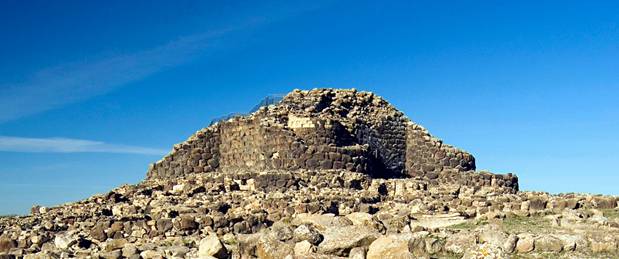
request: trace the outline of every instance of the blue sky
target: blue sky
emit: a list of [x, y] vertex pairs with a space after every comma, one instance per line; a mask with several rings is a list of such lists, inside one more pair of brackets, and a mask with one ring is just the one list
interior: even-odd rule
[[354, 88], [377, 92], [441, 139], [475, 154], [479, 169], [519, 174], [522, 189], [554, 192], [592, 192], [618, 195], [619, 121], [619, 4], [614, 1], [518, 1], [506, 2], [390, 1], [384, 4], [373, 1], [249, 1], [220, 3], [213, 1], [105, 1], [1, 1], [0, 10], [0, 214], [25, 213], [34, 204], [52, 205], [81, 199], [125, 183], [136, 183], [144, 177], [148, 164], [219, 115], [250, 110], [265, 95], [318, 87]]

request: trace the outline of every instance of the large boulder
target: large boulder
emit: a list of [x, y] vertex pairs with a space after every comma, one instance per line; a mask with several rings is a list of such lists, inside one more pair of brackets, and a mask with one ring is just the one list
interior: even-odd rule
[[314, 250], [314, 246], [308, 241], [307, 240], [303, 240], [303, 241], [296, 243], [294, 247], [294, 254], [297, 256], [307, 255], [311, 254]]
[[255, 253], [258, 258], [265, 259], [275, 259], [284, 258], [289, 255], [291, 256], [295, 254], [294, 245], [289, 243], [283, 242], [277, 239], [277, 237], [273, 234], [264, 234], [259, 237], [258, 243], [255, 249]]
[[0, 237], [0, 253], [7, 252], [11, 250], [13, 248], [17, 247], [17, 242], [7, 237]]
[[199, 246], [198, 255], [204, 257], [210, 257], [208, 256], [219, 258], [226, 258], [228, 254], [228, 251], [218, 237], [213, 232], [205, 238], [200, 241]]
[[321, 231], [325, 230], [328, 228], [332, 228], [348, 226], [352, 225], [354, 223], [346, 217], [340, 217], [333, 214], [311, 214], [303, 213], [295, 216], [291, 223], [294, 225], [298, 225], [307, 224], [312, 225]]
[[498, 226], [493, 224], [483, 226], [478, 230], [479, 232], [478, 238], [480, 243], [486, 243], [491, 246], [496, 247], [503, 247], [507, 240], [508, 235], [504, 232]]
[[403, 234], [399, 235], [394, 235], [384, 236], [377, 239], [369, 246], [366, 259], [398, 259], [415, 258], [415, 256], [409, 251], [408, 246], [410, 238], [411, 238], [410, 234]]
[[529, 234], [523, 234], [518, 236], [518, 240], [516, 244], [516, 252], [521, 253], [527, 253], [533, 251], [535, 248], [535, 238], [533, 235]]
[[78, 241], [78, 238], [71, 233], [66, 232], [68, 233], [57, 234], [55, 238], [54, 239], [54, 244], [58, 249], [65, 250], [67, 249]]
[[318, 252], [320, 253], [343, 256], [348, 254], [352, 248], [362, 246], [368, 246], [381, 235], [379, 232], [372, 228], [367, 227], [350, 225], [351, 226], [335, 227], [329, 228], [323, 232], [324, 239], [318, 247]]
[[544, 235], [536, 239], [535, 244], [535, 250], [538, 252], [552, 252], [556, 253], [561, 252], [563, 248], [563, 244], [561, 240], [553, 236], [549, 235]]
[[303, 241], [307, 241], [313, 245], [317, 245], [323, 240], [323, 236], [312, 226], [310, 225], [305, 224], [298, 226], [293, 232], [294, 240], [298, 242]]
[[452, 213], [450, 214], [428, 215], [423, 215], [414, 220], [410, 221], [411, 228], [419, 226], [426, 228], [442, 228], [460, 224], [466, 222], [466, 219], [457, 213]]
[[373, 225], [374, 221], [371, 214], [364, 212], [354, 212], [344, 216], [351, 221], [353, 225], [362, 226], [368, 226]]
[[345, 216], [347, 219], [351, 221], [353, 225], [370, 227], [374, 228], [379, 231], [382, 231], [385, 227], [382, 222], [379, 221], [374, 218], [374, 216], [368, 213], [364, 212], [354, 212]]

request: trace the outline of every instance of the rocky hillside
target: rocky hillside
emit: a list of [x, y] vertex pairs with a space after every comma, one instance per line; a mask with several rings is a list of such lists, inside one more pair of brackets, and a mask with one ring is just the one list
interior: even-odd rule
[[0, 218], [0, 258], [349, 258], [619, 258], [619, 213], [617, 197], [579, 194], [550, 195], [546, 193], [519, 191], [517, 176], [474, 171], [474, 157], [466, 152], [443, 143], [376, 95], [352, 90], [317, 89], [310, 91], [293, 91], [278, 104], [262, 108], [251, 115], [230, 119], [201, 130], [173, 149], [170, 154], [150, 167], [147, 178], [139, 184], [121, 186], [105, 194], [94, 196], [82, 201], [49, 208], [35, 206], [29, 216]]

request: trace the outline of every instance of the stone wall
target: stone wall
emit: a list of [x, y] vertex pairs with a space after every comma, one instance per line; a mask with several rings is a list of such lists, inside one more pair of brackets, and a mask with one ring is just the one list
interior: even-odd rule
[[[446, 144], [430, 135], [427, 130], [411, 121], [381, 98], [372, 94], [350, 90], [319, 89], [310, 91], [295, 91], [285, 97], [279, 104], [263, 107], [251, 115], [233, 118], [215, 124], [196, 133], [185, 142], [176, 145], [170, 154], [150, 167], [147, 178], [172, 178], [187, 174], [247, 170], [261, 171], [270, 170], [295, 170], [299, 169], [320, 170], [340, 169], [366, 174], [373, 177], [394, 178], [411, 177], [436, 183], [447, 181], [469, 182], [466, 177], [461, 178], [460, 173], [475, 170], [475, 160], [472, 155]], [[518, 185], [498, 177], [496, 181], [507, 181], [510, 186]]]
[[358, 127], [356, 133], [358, 141], [369, 146], [369, 154], [374, 162], [373, 170], [377, 170], [376, 175], [387, 177], [399, 177], [404, 175], [405, 171], [406, 134], [405, 119], [402, 115], [384, 118], [378, 118], [379, 122], [375, 125], [370, 125], [363, 123]]
[[367, 146], [355, 144], [353, 139], [343, 126], [332, 120], [307, 119], [301, 124], [291, 123], [292, 128], [276, 123], [269, 123], [267, 118], [253, 116], [245, 118], [236, 118], [216, 124], [197, 133], [185, 142], [175, 146], [171, 153], [151, 166], [147, 174], [147, 178], [172, 178], [187, 174], [211, 172], [216, 170], [225, 171], [235, 171], [243, 169], [251, 169], [257, 171], [271, 169], [294, 170], [302, 168], [307, 169], [344, 169], [355, 172], [370, 173], [368, 162]]
[[445, 170], [452, 169], [459, 171], [464, 171], [475, 170], [475, 160], [473, 156], [468, 153], [446, 144], [442, 143], [442, 141], [430, 135], [428, 131], [421, 126], [411, 122], [407, 124], [406, 151], [406, 170], [409, 176], [426, 178], [430, 179], [434, 179], [437, 174]]
[[172, 151], [162, 159], [150, 166], [147, 174], [147, 178], [172, 178], [193, 173], [202, 173], [215, 171], [219, 168], [220, 156], [219, 148], [221, 143], [220, 134], [220, 128], [218, 124], [204, 129], [197, 132], [186, 141], [180, 144], [174, 146]]
[[365, 157], [365, 149], [358, 145], [343, 145], [350, 143], [344, 135], [338, 132], [343, 128], [331, 121], [324, 121], [307, 119], [298, 124], [292, 123], [293, 128], [286, 127], [282, 124], [266, 123], [265, 118], [258, 116], [248, 119], [240, 119], [221, 123], [221, 165], [223, 170], [250, 169], [257, 170], [276, 169], [293, 170], [301, 168], [310, 169], [346, 169], [358, 172], [367, 172], [367, 165]]

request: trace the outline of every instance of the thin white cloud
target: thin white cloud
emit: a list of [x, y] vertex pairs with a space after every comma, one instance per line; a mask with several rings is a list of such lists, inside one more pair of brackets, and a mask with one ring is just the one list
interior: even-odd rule
[[140, 52], [109, 57], [89, 62], [79, 62], [47, 69], [38, 72], [27, 81], [17, 85], [0, 86], [0, 122], [3, 122], [55, 108], [106, 93], [133, 81], [139, 80], [162, 70], [187, 62], [209, 47], [211, 42], [228, 33], [232, 29], [226, 29], [179, 39], [158, 47]]
[[6, 136], [0, 136], [0, 152], [20, 152], [43, 153], [110, 153], [129, 154], [152, 155], [163, 155], [167, 153], [166, 150], [160, 149], [126, 145], [111, 144], [103, 142], [97, 141], [79, 139], [63, 138], [30, 138]]
[[[146, 50], [99, 59], [72, 63], [42, 70], [35, 73], [26, 81], [18, 84], [0, 85], [0, 123], [56, 108], [110, 92], [131, 82], [142, 79], [168, 68], [180, 65], [200, 56], [204, 52], [214, 47], [216, 42], [223, 40], [232, 33], [295, 16], [301, 13], [319, 8], [323, 4], [303, 3], [299, 6], [290, 6], [284, 5], [278, 8], [268, 5], [257, 10], [253, 10], [252, 15], [239, 15], [233, 25], [177, 39], [166, 44], [154, 47]], [[256, 13], [261, 15], [251, 16]]]

